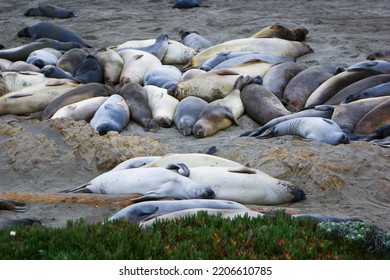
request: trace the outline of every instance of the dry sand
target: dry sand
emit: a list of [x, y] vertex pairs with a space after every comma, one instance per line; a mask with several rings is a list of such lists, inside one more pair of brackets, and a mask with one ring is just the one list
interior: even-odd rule
[[[96, 195], [87, 200], [79, 200], [80, 196], [55, 197], [59, 191], [82, 184], [126, 159], [134, 156], [159, 155], [175, 152], [201, 152], [213, 145], [217, 146], [217, 156], [225, 157], [261, 170], [273, 176], [296, 183], [308, 193], [306, 201], [272, 207], [251, 207], [258, 210], [281, 208], [300, 213], [319, 213], [341, 217], [352, 217], [361, 219], [368, 224], [376, 224], [386, 231], [390, 231], [390, 150], [362, 142], [336, 146], [315, 142], [307, 142], [295, 137], [283, 137], [265, 140], [237, 137], [240, 133], [259, 126], [246, 116], [240, 118], [237, 125], [204, 139], [182, 136], [175, 127], [163, 129], [156, 133], [147, 132], [132, 122], [121, 135], [113, 133], [106, 136], [95, 136], [86, 123], [78, 122], [27, 121], [13, 116], [2, 116], [0, 120], [0, 197], [14, 198], [28, 202], [29, 208], [24, 214], [2, 211], [0, 217], [35, 217], [47, 226], [65, 226], [67, 220], [82, 218], [89, 222], [101, 222], [129, 203], [122, 196], [103, 201]], [[76, 32], [96, 49], [119, 44], [131, 39], [150, 39], [166, 32], [172, 40], [180, 40], [179, 30], [183, 28], [193, 28], [215, 44], [229, 40], [251, 36], [264, 27], [278, 23], [291, 28], [304, 27], [310, 30], [306, 41], [315, 52], [297, 60], [308, 65], [331, 64], [346, 66], [364, 60], [369, 53], [389, 46], [390, 3], [383, 1], [342, 0], [338, 1], [277, 1], [273, 0], [253, 1], [202, 1], [205, 7], [184, 10], [172, 9], [173, 1], [123, 1], [118, 0], [104, 1], [50, 1], [50, 3], [73, 10], [79, 17], [67, 19], [53, 19], [28, 17], [22, 16], [31, 1], [0, 1], [0, 44], [8, 48], [28, 43], [29, 38], [17, 38], [16, 33], [24, 27], [42, 21], [52, 21]], [[45, 195], [55, 199], [51, 203]]]

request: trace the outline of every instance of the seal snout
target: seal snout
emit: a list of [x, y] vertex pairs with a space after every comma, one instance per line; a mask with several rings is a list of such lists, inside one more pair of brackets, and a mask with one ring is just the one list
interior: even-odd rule
[[214, 196], [216, 196], [214, 191], [209, 187], [207, 187], [205, 191], [201, 196], [200, 198], [205, 199], [212, 199], [216, 197]]
[[305, 200], [307, 195], [305, 191], [301, 189], [294, 186], [288, 186], [289, 191], [290, 189], [290, 194], [292, 195], [292, 199], [291, 202], [297, 202], [303, 200]]

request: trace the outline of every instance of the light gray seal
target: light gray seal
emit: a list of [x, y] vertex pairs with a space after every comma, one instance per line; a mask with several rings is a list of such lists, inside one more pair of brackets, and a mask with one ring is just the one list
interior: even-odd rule
[[73, 75], [71, 73], [67, 72], [56, 66], [52, 65], [46, 65], [39, 71], [45, 75], [45, 77], [56, 78], [60, 79], [63, 78], [72, 79], [73, 77]]
[[346, 69], [347, 71], [366, 70], [371, 70], [376, 71], [382, 73], [390, 73], [390, 63], [389, 61], [381, 60], [368, 60], [360, 62], [354, 64], [350, 66]]
[[34, 51], [30, 54], [26, 60], [26, 62], [34, 65], [40, 68], [42, 68], [47, 65], [56, 65], [56, 64], [58, 60], [62, 55], [63, 54], [59, 51], [53, 48], [45, 48], [38, 50]]
[[31, 37], [32, 41], [42, 38], [49, 38], [57, 40], [63, 42], [77, 42], [83, 45], [88, 48], [91, 48], [91, 46], [85, 43], [81, 37], [77, 34], [65, 28], [55, 24], [51, 22], [39, 22], [37, 24], [23, 28], [17, 34], [18, 37]]
[[167, 89], [169, 95], [170, 94], [175, 91], [176, 85], [180, 79], [182, 74], [180, 70], [176, 67], [172, 65], [160, 65], [162, 66], [157, 66], [150, 69], [145, 73], [143, 84], [145, 86], [149, 85], [153, 85], [158, 87]]
[[294, 135], [299, 136], [307, 140], [312, 140], [330, 144], [330, 145], [347, 144], [349, 143], [349, 138], [348, 134], [344, 133], [339, 126], [339, 125], [332, 120], [323, 118], [315, 117], [308, 117], [304, 118], [296, 118], [285, 121], [273, 126], [269, 129], [260, 135], [255, 137], [259, 139], [265, 138], [276, 137], [286, 135]]
[[191, 48], [201, 51], [209, 47], [213, 46], [213, 43], [212, 43], [207, 39], [200, 35], [198, 31], [191, 29], [183, 29], [179, 31], [179, 33], [180, 37], [183, 44]]
[[180, 101], [177, 106], [173, 119], [173, 123], [183, 136], [187, 136], [191, 135], [193, 127], [197, 120], [200, 114], [204, 108], [208, 103], [204, 100], [198, 97], [188, 96]]
[[117, 94], [113, 94], [100, 106], [94, 115], [90, 122], [91, 127], [93, 127], [100, 135], [104, 135], [111, 131], [117, 131], [118, 133], [122, 132], [129, 122], [130, 118], [130, 113], [129, 108], [126, 102], [123, 97]]
[[352, 94], [346, 97], [340, 104], [350, 103], [351, 102], [363, 99], [370, 98], [385, 96], [389, 96], [390, 94], [390, 82], [386, 82], [388, 83], [383, 83], [373, 87], [368, 88], [362, 91], [357, 94]]
[[29, 8], [24, 14], [24, 16], [41, 16], [46, 17], [63, 19], [67, 18], [76, 17], [76, 16], [73, 11], [55, 5], [49, 4], [38, 4], [38, 6]]
[[150, 201], [137, 203], [129, 206], [119, 211], [108, 219], [111, 221], [118, 219], [125, 219], [129, 222], [144, 221], [155, 217], [159, 215], [182, 210], [195, 208], [228, 209], [237, 209], [250, 210], [245, 206], [236, 202], [224, 200], [208, 199], [190, 199], [186, 200], [174, 200]]

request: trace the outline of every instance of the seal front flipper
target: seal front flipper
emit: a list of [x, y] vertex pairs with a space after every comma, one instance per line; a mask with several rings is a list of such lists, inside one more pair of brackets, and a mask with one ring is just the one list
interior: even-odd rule
[[161, 195], [161, 193], [154, 191], [149, 191], [144, 195], [137, 198], [131, 199], [131, 201], [135, 203], [147, 201], [152, 200], [157, 200], [167, 198], [166, 196]]
[[91, 185], [90, 181], [89, 183], [84, 184], [75, 188], [62, 191], [59, 192], [61, 193], [93, 193], [87, 188], [90, 184]]
[[182, 163], [172, 163], [167, 166], [166, 165], [166, 169], [171, 170], [176, 170], [178, 174], [182, 175], [186, 177], [189, 177], [190, 175], [190, 171], [186, 164]]

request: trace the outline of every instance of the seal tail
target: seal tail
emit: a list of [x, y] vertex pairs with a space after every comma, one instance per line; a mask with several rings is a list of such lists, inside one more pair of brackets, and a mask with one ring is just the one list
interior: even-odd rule
[[65, 190], [59, 192], [61, 193], [91, 193], [91, 191], [86, 187], [90, 185], [90, 183], [86, 183], [84, 184], [72, 189], [69, 189]]

